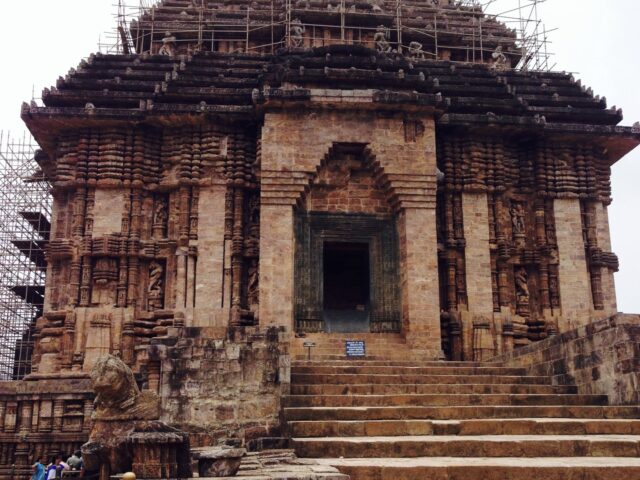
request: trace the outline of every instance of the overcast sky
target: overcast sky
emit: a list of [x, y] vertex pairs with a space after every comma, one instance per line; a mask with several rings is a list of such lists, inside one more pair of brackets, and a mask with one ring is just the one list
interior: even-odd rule
[[[53, 86], [58, 76], [63, 76], [83, 58], [96, 50], [100, 36], [113, 28], [116, 0], [19, 0], [3, 3], [0, 15], [0, 34], [3, 62], [0, 78], [0, 130], [11, 131], [13, 135], [23, 134], [24, 129], [19, 117], [21, 102], [31, 100], [33, 88], [39, 98], [43, 87]], [[556, 69], [575, 72], [585, 85], [592, 87], [595, 93], [607, 97], [610, 106], [616, 105], [624, 109], [625, 119], [622, 125], [631, 125], [640, 119], [640, 25], [640, 0], [547, 0], [538, 10], [548, 28], [560, 28], [552, 34], [551, 49], [555, 54]], [[619, 162], [613, 169], [613, 188], [614, 204], [609, 208], [614, 251], [620, 257], [621, 269], [616, 278], [620, 311], [640, 314], [640, 213], [640, 148]], [[501, 5], [509, 3], [517, 6], [518, 0], [498, 0]], [[530, 0], [521, 0], [524, 5]]]

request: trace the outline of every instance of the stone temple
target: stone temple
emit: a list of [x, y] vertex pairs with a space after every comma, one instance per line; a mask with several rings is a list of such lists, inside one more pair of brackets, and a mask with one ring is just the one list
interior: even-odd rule
[[[611, 250], [607, 211], [611, 199], [610, 167], [640, 143], [640, 128], [618, 126], [623, 114], [567, 73], [515, 69], [525, 53], [515, 32], [469, 3], [446, 0], [360, 1], [164, 0], [121, 31], [124, 54], [93, 54], [42, 94], [44, 106], [24, 104], [22, 118], [41, 147], [36, 159], [51, 184], [54, 202], [43, 316], [37, 320], [31, 373], [23, 380], [0, 383], [0, 478], [25, 478], [35, 457], [73, 451], [105, 431], [134, 452], [128, 465], [97, 455], [102, 478], [132, 469], [141, 478], [189, 477], [182, 454], [223, 443], [255, 450], [285, 446], [316, 462], [314, 478], [345, 478], [330, 466], [355, 479], [640, 479], [640, 317], [618, 314], [614, 282], [619, 260]], [[482, 37], [468, 33], [479, 25]]]

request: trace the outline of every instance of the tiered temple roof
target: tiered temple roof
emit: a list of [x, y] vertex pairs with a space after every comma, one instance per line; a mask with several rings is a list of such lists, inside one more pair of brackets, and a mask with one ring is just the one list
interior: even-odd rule
[[321, 47], [304, 51], [284, 49], [273, 55], [228, 54], [207, 52], [172, 57], [157, 55], [93, 55], [42, 95], [44, 106], [24, 105], [23, 116], [36, 138], [44, 145], [53, 139], [58, 129], [81, 123], [86, 126], [96, 121], [141, 122], [161, 123], [173, 115], [190, 115], [194, 120], [212, 115], [248, 119], [256, 118], [265, 102], [283, 100], [302, 102], [309, 100], [313, 89], [372, 90], [376, 109], [395, 103], [412, 103], [417, 106], [428, 105], [435, 108], [438, 125], [482, 127], [500, 125], [543, 131], [589, 132], [624, 137], [638, 135], [636, 130], [616, 126], [622, 119], [622, 110], [607, 107], [606, 99], [595, 96], [570, 74], [555, 72], [496, 71], [486, 64], [463, 64], [445, 61], [417, 60], [396, 54], [383, 54], [359, 45]]

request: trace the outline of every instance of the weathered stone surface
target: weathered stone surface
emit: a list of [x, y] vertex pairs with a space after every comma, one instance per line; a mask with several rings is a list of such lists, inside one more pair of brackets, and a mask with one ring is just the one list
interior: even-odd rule
[[236, 475], [240, 467], [243, 457], [247, 454], [246, 449], [241, 448], [223, 447], [209, 447], [192, 450], [192, 458], [198, 462], [198, 470], [200, 478], [213, 477], [232, 477]]
[[612, 317], [562, 334], [525, 348], [504, 355], [498, 359], [509, 365], [526, 367], [534, 375], [550, 376], [557, 385], [576, 385], [580, 393], [589, 394], [607, 394], [610, 405], [637, 405], [640, 401], [640, 352], [637, 347], [640, 341], [639, 317], [632, 315], [617, 315]]
[[279, 435], [280, 394], [288, 392], [290, 375], [288, 345], [282, 340], [286, 338], [277, 328], [263, 330], [255, 327], [236, 330], [232, 338], [216, 340], [207, 337], [207, 330], [199, 328], [183, 329], [180, 333], [180, 341], [174, 345], [169, 338], [155, 340], [150, 352], [151, 360], [159, 362], [162, 373], [159, 380], [159, 387], [163, 394], [161, 419], [191, 433], [193, 446], [216, 445], [220, 439], [243, 438], [248, 441], [255, 438], [275, 436]]
[[91, 372], [92, 385], [96, 394], [94, 420], [89, 440], [82, 448], [85, 467], [89, 472], [99, 472], [101, 480], [105, 480], [112, 474], [135, 470], [139, 478], [161, 478], [187, 475], [189, 470], [187, 455], [189, 444], [188, 435], [158, 421], [160, 414], [158, 396], [153, 392], [140, 392], [133, 376], [132, 370], [116, 357], [108, 355], [98, 359]]
[[159, 418], [159, 397], [153, 392], [148, 391], [140, 392], [130, 368], [119, 359], [110, 355], [99, 358], [91, 372], [92, 385], [96, 395], [94, 403], [95, 409], [93, 419], [99, 422], [109, 422], [135, 420], [155, 420]]
[[245, 480], [349, 480], [348, 476], [339, 472], [336, 468], [306, 459], [298, 459], [293, 452], [288, 450], [268, 450], [260, 453], [249, 454], [243, 461], [239, 473], [235, 478], [241, 478]]

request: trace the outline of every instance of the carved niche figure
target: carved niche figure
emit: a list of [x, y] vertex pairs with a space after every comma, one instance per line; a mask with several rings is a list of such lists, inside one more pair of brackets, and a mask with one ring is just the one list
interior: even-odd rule
[[247, 297], [249, 306], [258, 305], [259, 301], [259, 267], [257, 259], [253, 259], [249, 267], [248, 274], [248, 278]]
[[155, 237], [160, 238], [164, 238], [166, 234], [166, 230], [168, 219], [168, 209], [167, 202], [165, 198], [158, 198], [155, 203], [154, 207], [153, 218], [153, 233]]
[[377, 30], [374, 36], [374, 40], [375, 46], [378, 51], [382, 53], [389, 53], [391, 50], [391, 46], [388, 40], [389, 36], [389, 29], [383, 25], [377, 26]]
[[529, 304], [530, 296], [530, 292], [528, 284], [528, 273], [524, 267], [520, 267], [515, 273], [516, 301], [516, 313], [524, 317], [528, 317], [530, 314]]
[[299, 18], [295, 18], [291, 23], [290, 32], [291, 41], [291, 45], [295, 48], [299, 48], [303, 46], [304, 38], [305, 28]]
[[525, 213], [523, 205], [519, 203], [512, 203], [510, 210], [510, 212], [514, 236], [520, 236], [525, 235]]
[[158, 55], [173, 56], [176, 54], [176, 44], [177, 40], [175, 36], [173, 36], [171, 32], [166, 32], [165, 36], [162, 40], [163, 45], [159, 48]]
[[502, 71], [509, 69], [509, 62], [505, 54], [503, 53], [502, 46], [497, 46], [495, 50], [492, 54], [492, 61], [491, 68], [495, 70]]
[[164, 267], [160, 262], [152, 261], [149, 267], [148, 301], [149, 309], [150, 311], [159, 310], [164, 308]]
[[412, 41], [409, 45], [409, 55], [413, 61], [424, 60], [425, 58], [425, 53], [423, 50], [423, 46], [420, 42]]
[[518, 297], [521, 298], [527, 297], [527, 301], [530, 295], [530, 293], [528, 286], [528, 275], [525, 268], [521, 267], [515, 274], [516, 291]]

